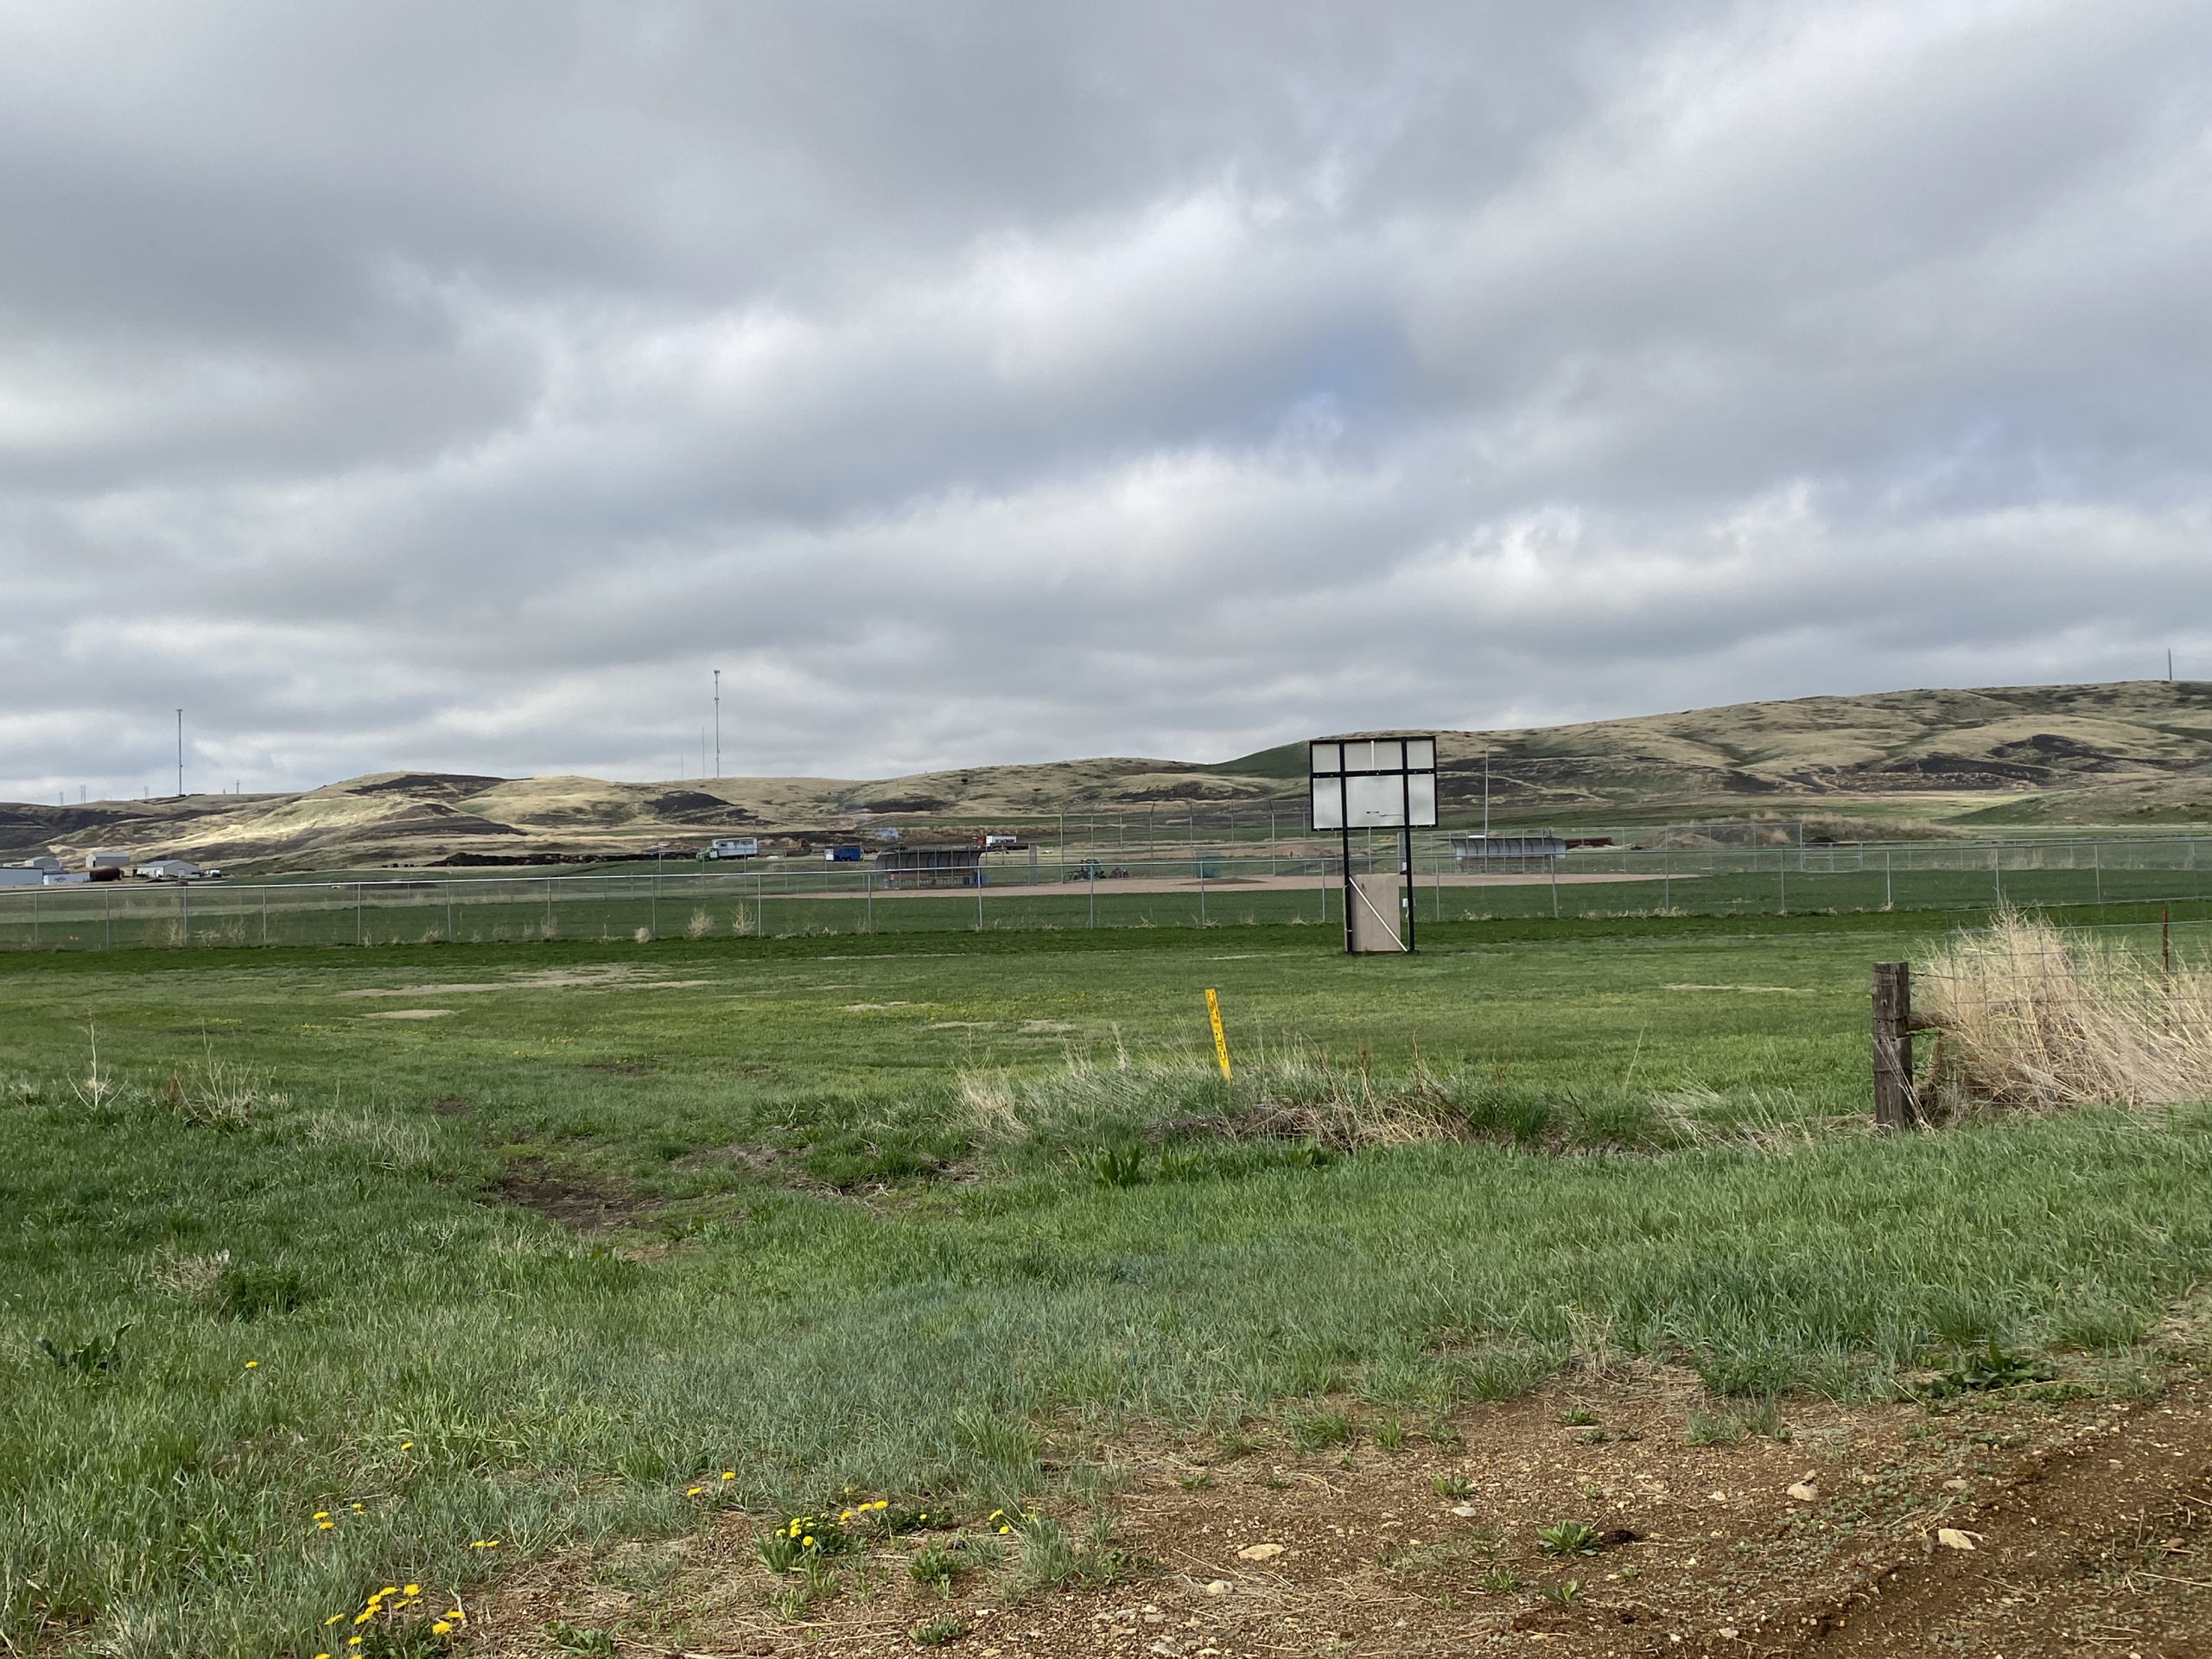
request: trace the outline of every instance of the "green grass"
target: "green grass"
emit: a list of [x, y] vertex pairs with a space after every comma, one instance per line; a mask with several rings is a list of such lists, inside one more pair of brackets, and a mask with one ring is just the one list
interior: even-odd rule
[[[387, 1582], [464, 1588], [509, 1558], [596, 1533], [677, 1533], [732, 1502], [777, 1518], [836, 1510], [849, 1489], [974, 1520], [1079, 1488], [1090, 1438], [1138, 1419], [1230, 1434], [1256, 1417], [1323, 1445], [1394, 1416], [1520, 1391], [1578, 1352], [1666, 1355], [1751, 1402], [1802, 1389], [1878, 1395], [1931, 1356], [2127, 1344], [2212, 1267], [2212, 1118], [2094, 1113], [1893, 1140], [1784, 1129], [1865, 1108], [1866, 961], [1916, 943], [1883, 917], [1736, 927], [1667, 922], [1440, 931], [1421, 958], [1346, 961], [1307, 930], [830, 941], [11, 958], [0, 967], [10, 1023], [0, 1068], [0, 1634], [20, 1648], [94, 1639], [118, 1655], [311, 1653], [321, 1622]], [[1404, 1079], [1417, 1056], [1484, 1110], [1519, 1112], [1544, 1132], [1321, 1157], [1185, 1130], [1155, 1145], [1145, 1119], [1236, 1104], [1206, 1077], [1205, 987], [1219, 988], [1236, 1055], [1326, 1054], [1337, 1074]], [[1160, 1099], [1115, 1090], [1012, 1141], [969, 1134], [962, 1075], [1065, 1092], [1071, 1052], [1112, 1072], [1117, 1048], [1160, 1071]], [[582, 1235], [499, 1199], [501, 1179], [639, 1208], [628, 1230]], [[1715, 1144], [1656, 1155], [1637, 1127], [1661, 1096], [1688, 1098]], [[1095, 1576], [1116, 1558], [1039, 1529], [1022, 1545], [1032, 1579]], [[563, 987], [515, 978], [611, 964], [659, 977]], [[87, 1103], [88, 1027], [112, 1091]], [[1135, 1179], [1101, 1179], [1101, 1154], [1135, 1152]], [[452, 1008], [434, 1021], [370, 1018], [390, 1008]]]

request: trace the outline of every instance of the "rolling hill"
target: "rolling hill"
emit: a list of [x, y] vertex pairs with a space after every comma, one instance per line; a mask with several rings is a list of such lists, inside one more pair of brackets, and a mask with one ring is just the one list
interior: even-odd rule
[[[1752, 703], [1529, 730], [1440, 733], [1440, 787], [1447, 818], [1464, 823], [1480, 815], [1486, 769], [1493, 823], [1599, 826], [1764, 816], [1849, 817], [1867, 827], [1939, 824], [1969, 830], [2045, 824], [2135, 825], [2212, 820], [2212, 683], [2149, 681], [2092, 685], [1923, 690]], [[521, 779], [415, 772], [385, 772], [296, 794], [195, 796], [149, 802], [0, 805], [0, 855], [14, 859], [49, 849], [67, 860], [99, 846], [128, 849], [141, 858], [169, 853], [253, 871], [486, 865], [641, 855], [657, 842], [692, 847], [714, 834], [757, 835], [796, 849], [887, 823], [925, 833], [1048, 818], [1058, 812], [1147, 812], [1166, 804], [1224, 809], [1300, 798], [1306, 752], [1296, 743], [1214, 764], [1123, 757], [965, 768], [875, 780], [763, 777], [633, 785], [563, 775]]]

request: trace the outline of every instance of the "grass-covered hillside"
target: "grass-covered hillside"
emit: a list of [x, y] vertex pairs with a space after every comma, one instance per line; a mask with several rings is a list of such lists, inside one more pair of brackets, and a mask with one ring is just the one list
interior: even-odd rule
[[[1495, 824], [1597, 825], [1771, 815], [2001, 827], [2037, 823], [2156, 824], [2212, 819], [2212, 683], [2152, 681], [2099, 685], [1915, 691], [1745, 704], [1534, 730], [1440, 733], [1446, 818], [1462, 824], [1479, 820], [1486, 774]], [[631, 855], [661, 842], [695, 846], [711, 834], [759, 835], [792, 849], [888, 825], [921, 835], [970, 833], [980, 823], [1050, 835], [1060, 813], [1121, 815], [1138, 823], [1161, 810], [1211, 809], [1217, 826], [1242, 807], [1247, 824], [1269, 799], [1298, 811], [1305, 749], [1296, 743], [1219, 763], [1108, 758], [931, 772], [882, 780], [737, 778], [629, 785], [570, 776], [515, 779], [402, 772], [379, 773], [290, 796], [205, 796], [157, 802], [0, 806], [0, 856], [115, 846], [264, 870], [518, 863], [557, 857]]]

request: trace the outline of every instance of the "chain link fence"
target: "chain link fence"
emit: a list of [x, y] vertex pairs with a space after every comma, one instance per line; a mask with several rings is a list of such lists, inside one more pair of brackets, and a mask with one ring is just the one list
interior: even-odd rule
[[[639, 874], [565, 867], [550, 873], [372, 879], [98, 884], [0, 889], [0, 948], [23, 950], [318, 946], [748, 937], [983, 929], [1341, 925], [1342, 861], [1338, 840], [1262, 824], [1229, 835], [1176, 824], [1181, 834], [1078, 836], [984, 853], [972, 868], [934, 872], [932, 887], [868, 864], [772, 859]], [[1630, 844], [1637, 832], [1611, 830], [1616, 845], [1584, 845], [1507, 871], [1470, 852], [1465, 836], [1426, 830], [1414, 836], [1412, 872], [1421, 920], [1670, 914], [1719, 916], [1857, 911], [2087, 907], [2123, 903], [2202, 904], [2212, 836], [2078, 837], [1997, 842], [1812, 843], [1800, 846]], [[1389, 871], [1397, 856], [1392, 835], [1354, 836], [1352, 872]]]

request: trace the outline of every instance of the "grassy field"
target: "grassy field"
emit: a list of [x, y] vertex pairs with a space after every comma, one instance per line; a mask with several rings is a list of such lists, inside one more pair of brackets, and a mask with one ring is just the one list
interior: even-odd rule
[[[321, 1622], [385, 1583], [465, 1590], [508, 1560], [582, 1535], [683, 1530], [710, 1503], [782, 1515], [862, 1492], [976, 1515], [1013, 1501], [1078, 1497], [1098, 1484], [1095, 1440], [1132, 1422], [1219, 1428], [1345, 1392], [1421, 1421], [1598, 1352], [1678, 1357], [1724, 1394], [1881, 1395], [1929, 1358], [1977, 1342], [2088, 1353], [2120, 1370], [2164, 1306], [2212, 1268], [2212, 1115], [2087, 1112], [1879, 1141], [1865, 1134], [1867, 962], [1926, 949], [1934, 918], [1436, 925], [1420, 958], [1345, 960], [1313, 928], [1081, 931], [253, 953], [156, 951], [0, 957], [7, 1045], [1, 1052], [0, 1637], [19, 1650], [211, 1655], [337, 1652]], [[1214, 1073], [1202, 997], [1219, 989], [1238, 1078]], [[1309, 1136], [1255, 1133], [1285, 1102], [1308, 1112]]]

